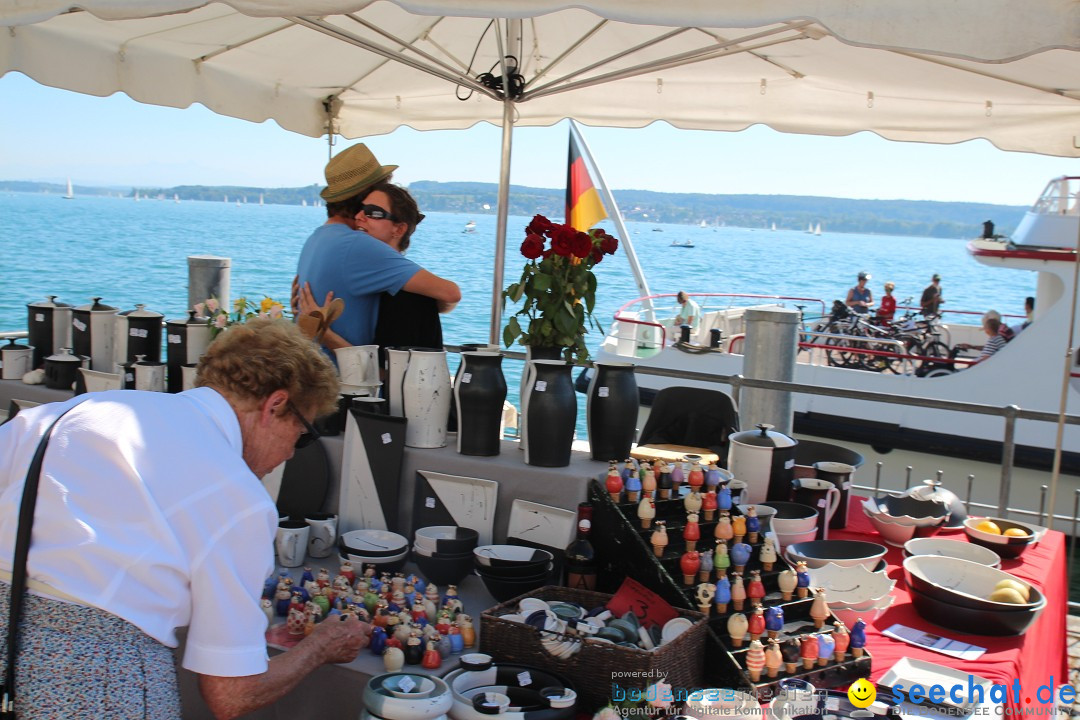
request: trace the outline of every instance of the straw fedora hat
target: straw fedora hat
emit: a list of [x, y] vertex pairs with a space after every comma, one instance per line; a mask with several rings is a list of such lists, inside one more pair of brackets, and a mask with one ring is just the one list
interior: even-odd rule
[[398, 166], [394, 165], [382, 166], [365, 144], [361, 143], [344, 150], [331, 159], [325, 169], [325, 176], [328, 186], [321, 193], [322, 198], [330, 203], [343, 201], [356, 195], [378, 182], [389, 177]]

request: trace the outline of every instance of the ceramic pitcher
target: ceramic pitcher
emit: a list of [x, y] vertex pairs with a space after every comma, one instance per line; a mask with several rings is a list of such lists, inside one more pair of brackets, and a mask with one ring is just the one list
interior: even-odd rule
[[363, 345], [337, 348], [335, 352], [342, 384], [355, 387], [368, 385], [379, 382], [377, 357], [378, 345]]
[[828, 526], [840, 504], [841, 494], [839, 488], [830, 481], [816, 478], [798, 478], [792, 481], [791, 501], [813, 507], [819, 511], [817, 540], [825, 540], [828, 536]]

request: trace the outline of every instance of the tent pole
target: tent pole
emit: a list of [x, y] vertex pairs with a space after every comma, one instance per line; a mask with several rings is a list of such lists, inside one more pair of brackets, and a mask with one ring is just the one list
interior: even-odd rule
[[503, 73], [503, 113], [501, 155], [498, 193], [497, 200], [497, 218], [494, 260], [491, 317], [489, 332], [489, 343], [501, 347], [501, 322], [503, 307], [503, 291], [507, 224], [509, 207], [510, 166], [511, 160], [513, 127], [515, 110], [515, 100], [510, 91], [511, 85], [510, 70], [505, 58], [514, 40], [520, 36], [521, 24], [519, 20], [509, 20], [507, 24], [507, 41], [508, 47], [504, 47], [502, 36], [497, 21], [495, 25], [496, 36]]

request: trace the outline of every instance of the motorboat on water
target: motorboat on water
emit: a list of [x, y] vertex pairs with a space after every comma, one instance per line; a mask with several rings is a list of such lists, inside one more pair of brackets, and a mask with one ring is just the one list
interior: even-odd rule
[[[895, 353], [902, 364], [896, 371], [874, 372], [829, 364], [814, 337], [803, 334], [793, 380], [798, 384], [1007, 407], [1058, 414], [1064, 398], [1066, 414], [1080, 415], [1080, 352], [1071, 356], [1065, 385], [1065, 352], [1076, 299], [1075, 275], [1080, 227], [1080, 177], [1063, 177], [1052, 180], [1010, 238], [971, 240], [967, 249], [975, 261], [992, 266], [1038, 273], [1034, 320], [1003, 348], [985, 361], [954, 372], [918, 373], [919, 362], [907, 352]], [[807, 316], [828, 314], [824, 300], [773, 295], [690, 294], [702, 308], [702, 322], [686, 344], [680, 341], [673, 320], [678, 311], [674, 296], [656, 295], [639, 298], [620, 307], [597, 353], [596, 362], [630, 362], [641, 368], [731, 376], [743, 374], [744, 313], [751, 307], [799, 308]], [[795, 429], [798, 433], [862, 443], [884, 450], [897, 449], [997, 462], [1002, 458], [1004, 422], [999, 416], [952, 412], [923, 407], [817, 395], [795, 394]], [[1031, 420], [1016, 421], [1016, 466], [1050, 469], [1057, 437], [1056, 423]], [[981, 312], [948, 311], [943, 314], [942, 339], [950, 348], [962, 343], [982, 344], [986, 338], [980, 327]], [[671, 385], [714, 387], [718, 384], [640, 373], [636, 376], [644, 405], [658, 390]], [[1080, 476], [1080, 426], [1064, 425], [1062, 471]], [[1073, 337], [1080, 337], [1080, 328], [1074, 328]]]
[[469, 220], [465, 225], [462, 231], [464, 233], [474, 233], [476, 230], [476, 222]]
[[683, 241], [676, 240], [672, 240], [671, 247], [687, 248], [691, 248], [695, 247], [694, 243], [688, 239]]

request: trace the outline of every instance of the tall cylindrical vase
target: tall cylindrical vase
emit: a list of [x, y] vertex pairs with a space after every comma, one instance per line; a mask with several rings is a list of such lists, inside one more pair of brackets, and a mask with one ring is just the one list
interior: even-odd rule
[[445, 350], [423, 349], [414, 349], [409, 352], [408, 368], [405, 372], [401, 387], [403, 412], [407, 420], [405, 444], [410, 447], [423, 448], [438, 448], [446, 445], [448, 415], [451, 401], [451, 383]]
[[390, 416], [403, 416], [402, 391], [402, 385], [409, 362], [409, 351], [395, 348], [386, 348], [387, 366], [387, 380], [384, 386], [384, 397], [388, 400]]
[[564, 467], [569, 465], [577, 412], [577, 401], [571, 377], [571, 365], [561, 360], [532, 360], [533, 370], [532, 383], [526, 396], [522, 415], [526, 419], [528, 431], [525, 440], [525, 462], [530, 465], [545, 467]]
[[597, 363], [589, 387], [587, 397], [587, 420], [589, 440], [593, 459], [603, 461], [619, 460], [628, 457], [635, 434], [639, 403], [638, 389], [632, 363]]
[[457, 443], [458, 452], [465, 455], [486, 456], [499, 455], [501, 447], [501, 423], [503, 406], [507, 393], [507, 385], [501, 367], [502, 355], [496, 352], [469, 351], [461, 353], [461, 362], [454, 391], [458, 422]]
[[533, 365], [533, 360], [560, 360], [562, 356], [562, 348], [549, 346], [541, 347], [527, 346], [525, 364], [522, 371], [519, 397], [521, 409], [518, 422], [519, 430], [520, 449], [524, 450], [526, 445], [527, 431], [527, 420], [525, 409], [528, 394], [531, 387], [535, 372]]

